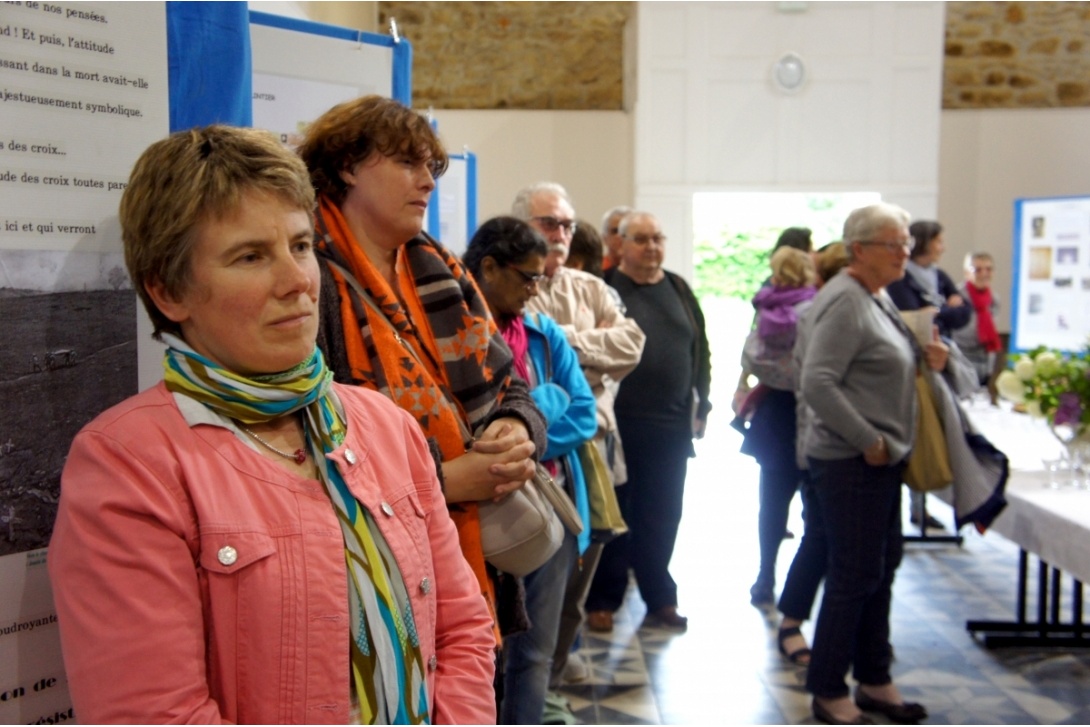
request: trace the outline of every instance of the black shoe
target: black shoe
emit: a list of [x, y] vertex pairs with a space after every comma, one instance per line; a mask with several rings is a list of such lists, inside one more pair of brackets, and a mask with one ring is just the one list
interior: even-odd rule
[[647, 614], [644, 619], [643, 626], [647, 627], [664, 629], [677, 632], [683, 632], [687, 630], [687, 625], [688, 619], [679, 613], [676, 606], [666, 606]]
[[816, 719], [827, 724], [834, 725], [872, 725], [876, 723], [864, 714], [858, 715], [855, 719], [848, 721], [837, 719], [823, 706], [815, 699], [812, 700], [812, 713]]
[[894, 722], [901, 724], [914, 724], [928, 717], [928, 712], [922, 704], [911, 702], [905, 702], [898, 704], [879, 700], [869, 696], [863, 690], [857, 689], [855, 693], [855, 703], [861, 710], [881, 713]]
[[750, 600], [751, 605], [760, 608], [767, 608], [773, 606], [775, 599], [773, 587], [771, 583], [759, 579], [753, 585], [750, 590], [751, 599]]

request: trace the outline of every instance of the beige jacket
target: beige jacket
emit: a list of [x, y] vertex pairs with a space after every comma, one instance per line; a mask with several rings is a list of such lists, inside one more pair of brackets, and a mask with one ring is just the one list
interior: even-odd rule
[[596, 399], [598, 423], [598, 438], [617, 431], [613, 403], [620, 380], [638, 365], [646, 336], [633, 319], [625, 317], [619, 297], [604, 281], [592, 274], [560, 266], [551, 278], [539, 285], [539, 293], [529, 301], [527, 308], [550, 316], [558, 323], [575, 351]]

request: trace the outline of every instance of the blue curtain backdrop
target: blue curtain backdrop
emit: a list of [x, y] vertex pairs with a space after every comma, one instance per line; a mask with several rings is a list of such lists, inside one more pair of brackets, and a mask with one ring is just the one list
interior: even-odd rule
[[213, 123], [224, 123], [241, 126], [252, 126], [252, 71], [249, 26], [249, 11], [247, 2], [172, 2], [166, 2], [170, 116], [170, 132]]

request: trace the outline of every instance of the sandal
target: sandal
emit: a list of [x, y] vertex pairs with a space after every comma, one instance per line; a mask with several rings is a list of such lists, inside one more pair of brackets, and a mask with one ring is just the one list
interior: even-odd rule
[[793, 636], [802, 636], [800, 629], [797, 627], [780, 628], [778, 632], [777, 643], [780, 654], [795, 666], [808, 666], [810, 662], [811, 650], [807, 647], [803, 647], [789, 653], [786, 649], [784, 645], [785, 640]]

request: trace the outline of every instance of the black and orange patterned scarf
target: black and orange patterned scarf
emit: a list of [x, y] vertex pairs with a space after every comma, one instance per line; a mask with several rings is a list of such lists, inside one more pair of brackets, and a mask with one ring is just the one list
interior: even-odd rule
[[[460, 262], [432, 239], [421, 234], [398, 250], [398, 291], [394, 291], [360, 248], [340, 211], [329, 199], [321, 197], [317, 215], [318, 253], [350, 272], [383, 313], [385, 322], [374, 308], [364, 303], [336, 268], [330, 268], [339, 292], [344, 339], [354, 383], [383, 393], [416, 418], [427, 437], [435, 439], [445, 462], [461, 456], [467, 450], [459, 417], [469, 431], [476, 431], [502, 399], [511, 379], [512, 357], [489, 313], [483, 296]], [[485, 567], [476, 503], [461, 503], [450, 508], [463, 553], [472, 568], [495, 618], [495, 592]], [[411, 346], [417, 356], [407, 353], [404, 346]]]

